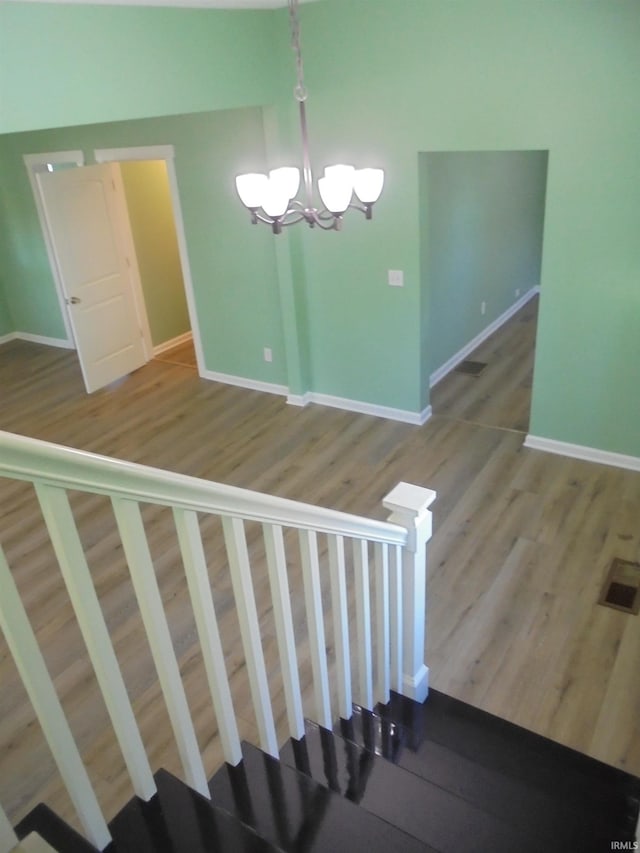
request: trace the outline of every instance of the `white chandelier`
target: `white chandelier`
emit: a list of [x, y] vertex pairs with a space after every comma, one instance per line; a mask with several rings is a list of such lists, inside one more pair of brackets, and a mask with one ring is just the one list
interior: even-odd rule
[[[310, 162], [305, 104], [307, 93], [304, 83], [298, 12], [298, 0], [288, 0], [293, 49], [296, 56], [297, 84], [294, 91], [294, 97], [298, 103], [303, 155], [304, 200], [295, 199], [300, 187], [300, 170], [295, 167], [283, 167], [272, 170], [267, 174], [252, 173], [236, 176], [236, 187], [241, 200], [250, 212], [253, 225], [260, 222], [270, 225], [274, 234], [281, 234], [282, 228], [305, 221], [312, 228], [317, 226], [324, 230], [341, 230], [344, 212], [349, 208], [361, 211], [368, 219], [372, 219], [372, 208], [382, 192], [385, 172], [378, 168], [355, 169], [351, 164], [327, 166], [317, 184], [323, 207], [318, 209], [313, 203], [313, 178]], [[360, 203], [352, 202], [354, 193]]]

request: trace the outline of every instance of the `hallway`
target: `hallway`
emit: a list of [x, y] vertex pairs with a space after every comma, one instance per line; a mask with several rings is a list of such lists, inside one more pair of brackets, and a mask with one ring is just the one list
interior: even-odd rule
[[478, 425], [513, 430], [528, 433], [539, 298], [535, 296], [501, 329], [485, 341], [469, 356], [469, 360], [487, 364], [478, 377], [458, 371], [464, 364], [459, 365], [431, 390], [431, 402], [434, 415]]

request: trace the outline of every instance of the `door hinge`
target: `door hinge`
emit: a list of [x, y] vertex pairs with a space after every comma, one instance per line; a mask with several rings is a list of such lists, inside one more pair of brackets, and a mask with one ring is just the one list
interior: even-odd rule
[[126, 263], [128, 268], [131, 268], [131, 263], [129, 258], [127, 256], [126, 259]]

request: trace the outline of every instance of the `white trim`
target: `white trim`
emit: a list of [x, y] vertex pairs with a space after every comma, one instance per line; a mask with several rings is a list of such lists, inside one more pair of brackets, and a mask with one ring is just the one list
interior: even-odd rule
[[189, 342], [193, 339], [193, 334], [191, 330], [153, 347], [153, 356], [155, 357], [163, 353], [176, 347]]
[[56, 292], [67, 338], [70, 343], [70, 347], [75, 349], [73, 333], [65, 300], [65, 294], [47, 221], [40, 189], [36, 176], [48, 163], [55, 164], [74, 164], [78, 167], [85, 166], [84, 153], [80, 150], [67, 150], [69, 151], [50, 152], [23, 155], [23, 161], [25, 165], [34, 198], [38, 217], [51, 271], [56, 288]]
[[171, 160], [175, 158], [175, 150], [173, 145], [154, 145], [150, 146], [142, 146], [104, 149], [94, 149], [94, 159], [97, 164], [112, 162], [128, 161]]
[[524, 446], [533, 449], [612, 466], [640, 472], [640, 457], [632, 456], [551, 439], [530, 434], [525, 437]]
[[287, 395], [288, 390], [286, 386], [229, 374], [221, 373], [205, 369], [199, 373], [201, 377], [210, 380], [247, 389], [285, 396]]
[[301, 395], [296, 395], [288, 394], [287, 399], [287, 404], [299, 407], [304, 407], [311, 402], [311, 392], [306, 392]]
[[429, 668], [423, 664], [415, 675], [403, 674], [402, 685], [403, 683], [403, 695], [417, 702], [422, 703], [426, 700], [429, 692]]
[[56, 347], [71, 350], [75, 350], [75, 344], [70, 340], [45, 336], [24, 332], [13, 332], [0, 338], [0, 344], [14, 340], [22, 340], [33, 343]]
[[173, 145], [156, 145], [154, 146], [144, 146], [94, 150], [95, 162], [104, 162], [138, 160], [165, 160], [168, 178], [185, 293], [199, 376], [208, 379], [205, 363], [188, 253], [186, 236], [175, 167], [175, 150]]
[[420, 412], [413, 412], [361, 401], [313, 392], [307, 392], [303, 395], [291, 395], [286, 399], [289, 404], [297, 406], [305, 406], [309, 403], [314, 403], [353, 412], [375, 416], [420, 426], [426, 423], [430, 418], [432, 414], [431, 406], [428, 406]]
[[474, 350], [510, 319], [531, 299], [540, 292], [540, 286], [535, 286], [530, 289], [509, 308], [448, 360], [430, 375], [430, 387], [434, 386], [439, 382]]

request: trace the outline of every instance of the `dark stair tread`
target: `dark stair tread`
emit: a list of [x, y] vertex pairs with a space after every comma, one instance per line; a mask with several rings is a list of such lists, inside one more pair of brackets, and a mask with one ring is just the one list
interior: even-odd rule
[[227, 812], [214, 804], [165, 770], [160, 770], [154, 776], [158, 791], [148, 803], [134, 797], [108, 825], [114, 839], [104, 853], [213, 853], [217, 851], [223, 853], [272, 853], [277, 849]]
[[[514, 815], [509, 801], [479, 797], [483, 802], [474, 801], [427, 779], [412, 773], [357, 745], [311, 723], [306, 723], [306, 736], [301, 742], [289, 741], [280, 752], [282, 761], [310, 774], [314, 779], [417, 838], [423, 839], [439, 850], [492, 851], [510, 853], [514, 850], [532, 853], [601, 850], [606, 840], [608, 850], [609, 834], [604, 832], [597, 840], [592, 828], [577, 820], [567, 826], [562, 813], [551, 820], [543, 810], [532, 814], [524, 802], [518, 814]], [[548, 810], [550, 802], [546, 800], [540, 807]]]
[[[375, 753], [413, 774], [441, 787], [515, 826], [532, 832], [550, 831], [551, 826], [560, 838], [573, 839], [580, 836], [588, 838], [608, 838], [615, 829], [616, 838], [632, 840], [638, 809], [625, 794], [608, 792], [607, 797], [577, 788], [567, 789], [560, 781], [542, 788], [531, 784], [524, 769], [520, 776], [505, 774], [500, 770], [480, 764], [450, 748], [427, 738], [416, 744], [407, 728], [358, 708], [351, 721], [342, 721], [336, 726], [335, 733], [363, 748]], [[559, 816], [563, 821], [560, 829]]]
[[16, 834], [21, 841], [32, 832], [37, 833], [59, 853], [97, 853], [97, 849], [73, 828], [48, 807], [44, 803], [40, 803], [31, 810], [15, 827]]
[[354, 853], [361, 850], [371, 853], [437, 853], [433, 848], [332, 792], [306, 775], [282, 763], [253, 746], [243, 743], [244, 760], [237, 768], [225, 764], [210, 782], [212, 798], [220, 808], [226, 809], [280, 849], [297, 853], [312, 851], [330, 851], [334, 853]]
[[[414, 729], [414, 739], [428, 738], [468, 756], [477, 762], [519, 775], [523, 770], [546, 785], [550, 778], [555, 781], [556, 768], [562, 768], [564, 778], [571, 777], [571, 784], [587, 782], [589, 786], [604, 794], [613, 790], [640, 796], [640, 779], [607, 764], [480, 709], [430, 688], [429, 695], [424, 703], [420, 704], [394, 693], [388, 706], [378, 706], [377, 713]], [[527, 764], [523, 769], [522, 762], [526, 757]], [[480, 730], [483, 737], [477, 737]]]
[[595, 815], [606, 811], [626, 837], [632, 839], [640, 804], [640, 779], [460, 701], [431, 690], [425, 703], [419, 704], [393, 693], [390, 705], [377, 707], [375, 714], [356, 707], [352, 721], [340, 721], [335, 730], [362, 745], [379, 750], [387, 757], [414, 772], [428, 775], [429, 759], [443, 749], [459, 758], [460, 772], [473, 765], [501, 775], [513, 786], [525, 786], [544, 795], [551, 792], [569, 808], [573, 805], [580, 812], [592, 810]]

